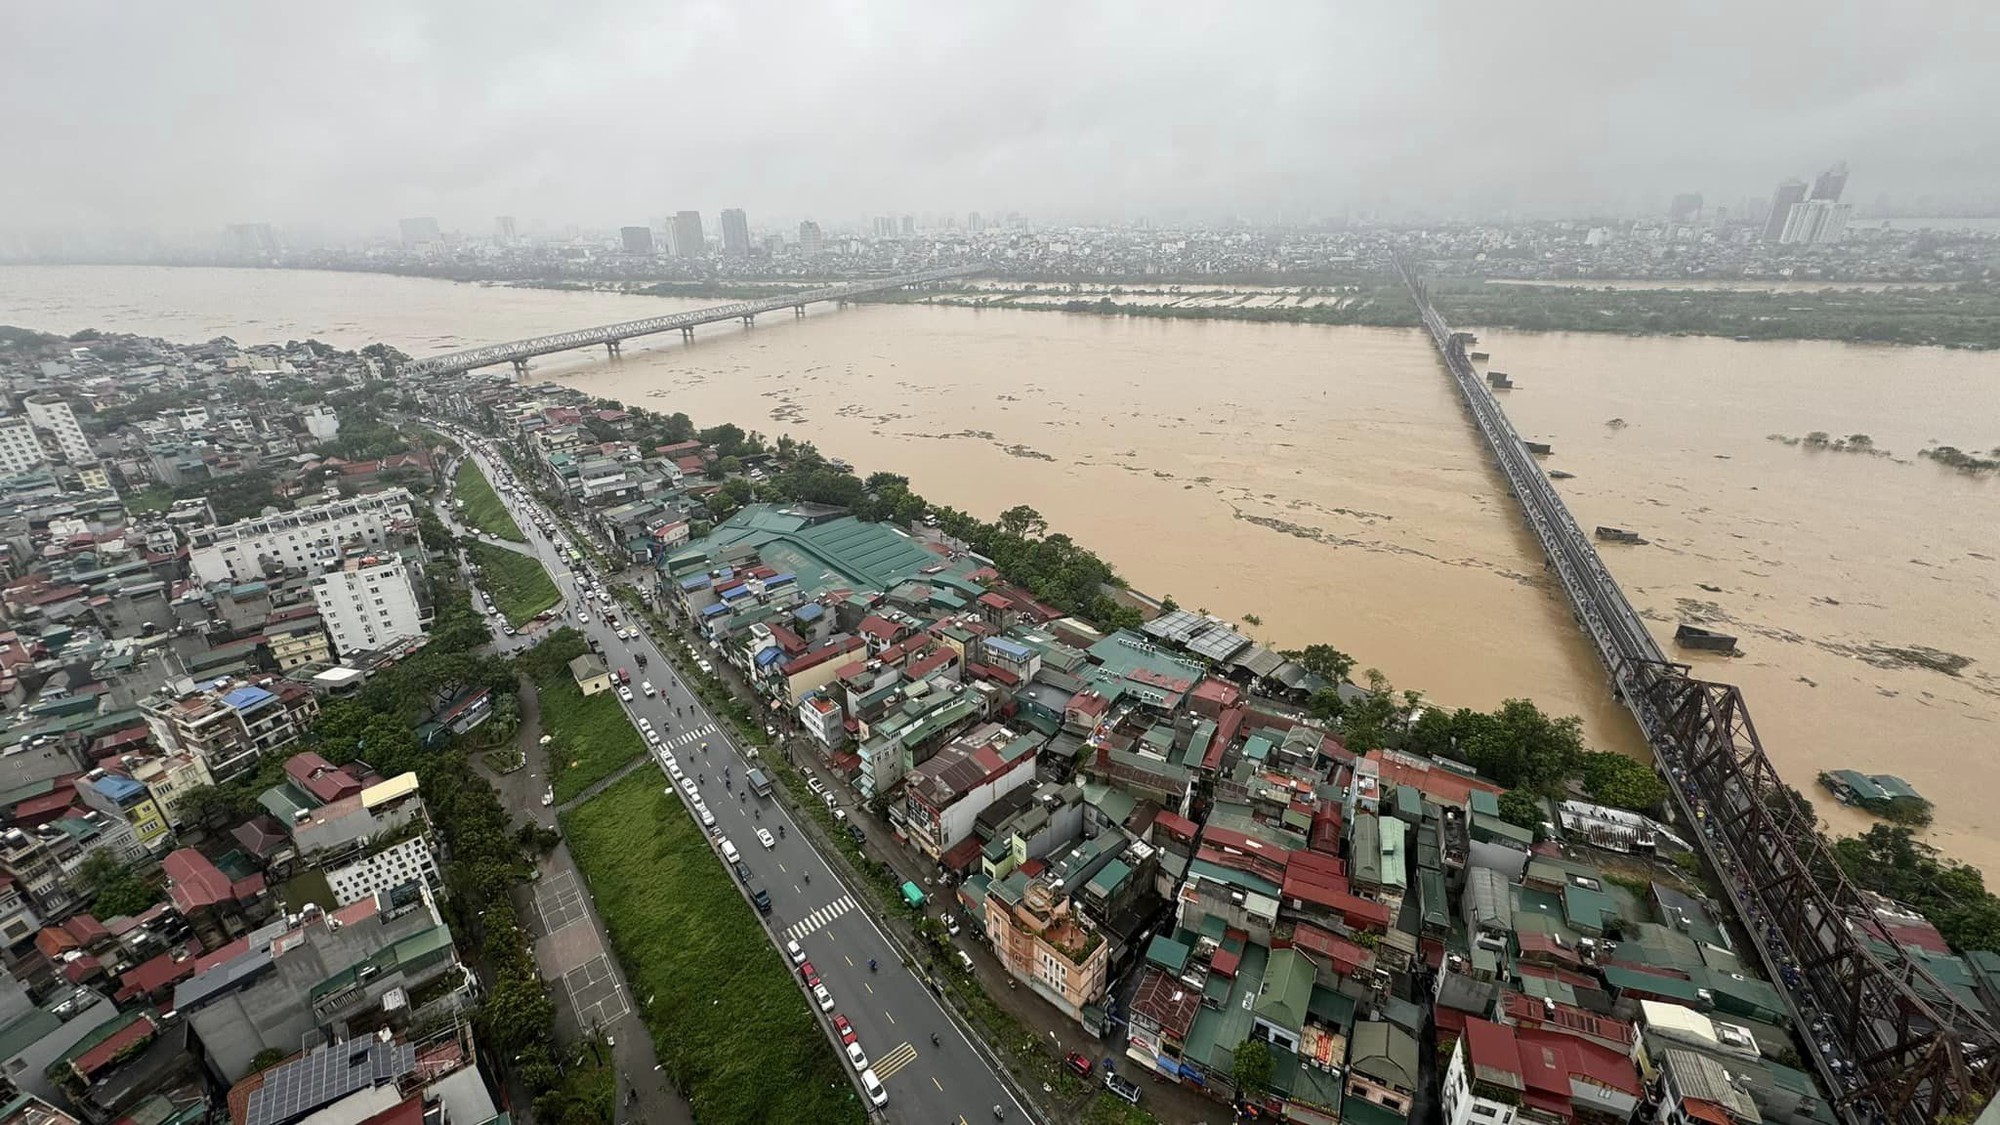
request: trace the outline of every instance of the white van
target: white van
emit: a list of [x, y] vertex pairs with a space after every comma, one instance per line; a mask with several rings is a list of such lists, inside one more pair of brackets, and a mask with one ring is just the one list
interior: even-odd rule
[[727, 837], [718, 837], [720, 852], [728, 863], [733, 864], [739, 861], [740, 856], [735, 846]]

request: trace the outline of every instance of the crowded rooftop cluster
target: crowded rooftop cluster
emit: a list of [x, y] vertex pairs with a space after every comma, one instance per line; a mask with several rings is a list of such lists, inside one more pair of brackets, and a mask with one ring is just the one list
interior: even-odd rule
[[[869, 818], [950, 890], [948, 926], [983, 943], [1015, 983], [1086, 1034], [1123, 1045], [1118, 1062], [1283, 1120], [1392, 1122], [1420, 1119], [1439, 1106], [1448, 1122], [1833, 1122], [1834, 1105], [1804, 1068], [1783, 997], [1703, 882], [1690, 842], [1646, 813], [1565, 794], [1514, 792], [1460, 760], [1350, 741], [1369, 691], [1215, 617], [1122, 590], [1107, 606], [1001, 561], [1044, 532], [1033, 512], [1011, 511], [993, 525], [911, 499], [899, 477], [856, 478], [803, 445], [626, 410], [560, 387], [462, 375], [416, 391], [442, 410], [503, 438], [524, 475], [565, 500], [601, 547], [653, 572], [650, 600], [694, 628], [700, 652], [830, 778], [829, 807]], [[1979, 958], [1958, 959], [1923, 919], [1883, 903], [1878, 940], [1925, 947], [1965, 997], [1991, 1004], [2000, 981]], [[839, 503], [814, 473], [844, 474], [854, 486]], [[616, 476], [633, 491], [592, 489]]]
[[[0, 1070], [7, 1087], [4, 1121], [285, 1123], [496, 1119], [496, 1088], [475, 1064], [475, 989], [447, 926], [439, 840], [416, 773], [377, 771], [358, 742], [323, 754], [311, 744], [322, 707], [349, 697], [429, 643], [441, 595], [422, 496], [433, 488], [429, 439], [384, 421], [394, 403], [376, 359], [311, 343], [245, 349], [224, 338], [194, 346], [87, 333], [64, 339], [8, 329], [0, 355], [0, 440], [8, 451], [0, 502], [0, 754]], [[490, 714], [470, 699], [440, 698], [435, 710], [461, 732]]]

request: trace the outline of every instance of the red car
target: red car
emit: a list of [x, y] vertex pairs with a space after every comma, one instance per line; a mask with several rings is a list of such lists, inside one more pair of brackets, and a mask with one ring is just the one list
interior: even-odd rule
[[1090, 1058], [1079, 1052], [1069, 1052], [1066, 1057], [1066, 1063], [1069, 1069], [1081, 1077], [1088, 1078], [1092, 1072], [1093, 1064]]
[[833, 1023], [842, 1044], [855, 1044], [859, 1038], [844, 1015], [836, 1014], [833, 1018]]
[[820, 982], [813, 965], [809, 960], [802, 963], [799, 968], [802, 977], [809, 988], [817, 986]]
[[631, 679], [628, 669], [620, 667], [617, 672], [617, 678], [619, 683], [623, 685], [630, 685]]

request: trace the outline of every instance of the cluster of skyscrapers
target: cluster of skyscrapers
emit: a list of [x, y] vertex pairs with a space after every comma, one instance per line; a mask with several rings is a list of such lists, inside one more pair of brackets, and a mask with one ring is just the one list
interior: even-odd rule
[[1803, 180], [1789, 179], [1778, 184], [1762, 235], [1764, 241], [1784, 244], [1823, 244], [1837, 241], [1845, 230], [1852, 205], [1839, 202], [1849, 173], [1845, 162], [1840, 162], [1817, 176], [1809, 187]]

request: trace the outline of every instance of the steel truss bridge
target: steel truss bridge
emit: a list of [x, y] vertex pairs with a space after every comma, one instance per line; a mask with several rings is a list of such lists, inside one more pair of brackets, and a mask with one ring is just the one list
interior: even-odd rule
[[840, 301], [884, 291], [965, 277], [981, 271], [985, 266], [967, 266], [873, 279], [747, 301], [475, 348], [412, 361], [399, 366], [401, 375], [424, 376], [461, 372], [510, 361], [519, 373], [526, 373], [528, 359], [571, 349], [600, 345], [616, 356], [623, 340], [679, 329], [688, 340], [699, 325], [739, 319], [749, 326], [757, 315], [791, 307], [801, 317], [806, 305], [826, 301]]
[[1433, 308], [1425, 285], [1401, 259], [1396, 264], [1476, 424], [1611, 676], [1613, 691], [1639, 721], [1679, 812], [1729, 896], [1738, 923], [1786, 1001], [1807, 1055], [1843, 1120], [1857, 1125], [1934, 1123], [1975, 1110], [1992, 1096], [2000, 1071], [2000, 1036], [1982, 1015], [1967, 1007], [1891, 940], [1868, 941], [1876, 925], [1870, 905], [1839, 869], [1825, 839], [1803, 814], [1762, 749], [1742, 696], [1735, 686], [1698, 680], [1664, 654], [1467, 358], [1468, 334], [1454, 333]]

